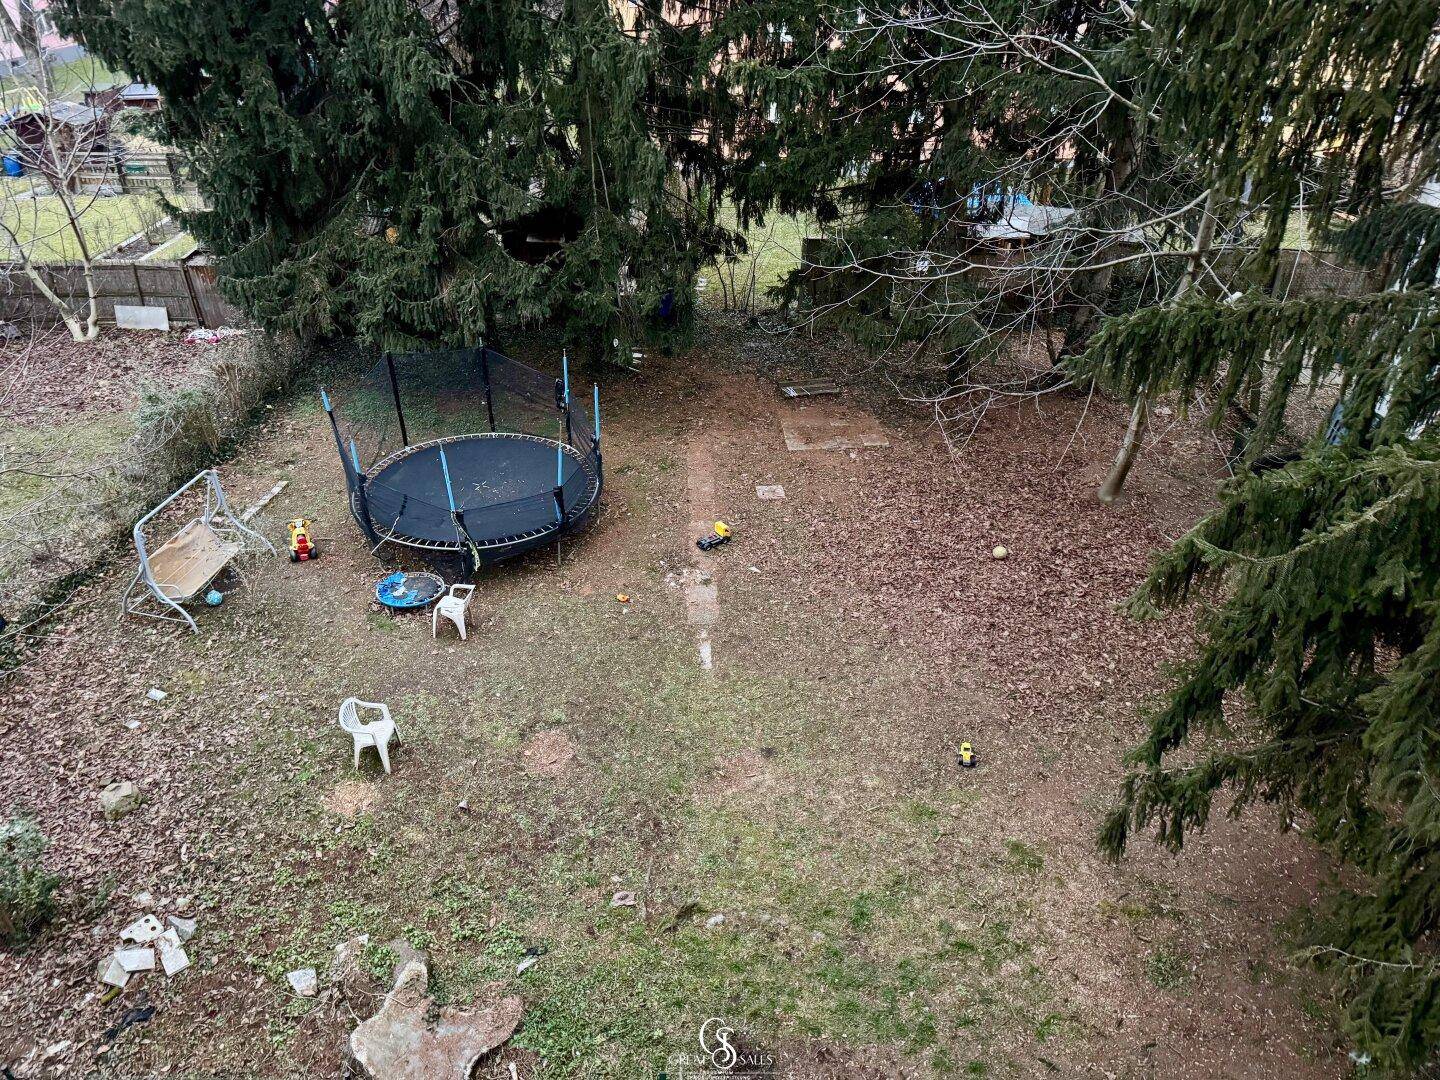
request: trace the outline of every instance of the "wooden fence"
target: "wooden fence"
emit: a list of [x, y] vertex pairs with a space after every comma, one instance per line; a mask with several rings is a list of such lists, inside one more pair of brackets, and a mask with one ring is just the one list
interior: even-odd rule
[[[917, 270], [887, 257], [874, 258], [860, 267], [825, 270], [827, 240], [810, 236], [802, 241], [801, 272], [813, 308], [854, 306], [860, 303], [870, 307], [907, 302], [914, 285], [908, 281], [886, 284], [882, 280], [885, 274], [899, 275], [902, 280]], [[1279, 251], [1272, 286], [1273, 295], [1284, 298], [1324, 295], [1356, 296], [1376, 289], [1371, 274], [1343, 261], [1334, 251], [1289, 249]], [[976, 265], [964, 276], [977, 285], [992, 280], [1003, 271], [1023, 266], [1032, 255], [1024, 247], [975, 244], [964, 255]], [[1047, 272], [1042, 269], [1028, 275], [1017, 275], [1014, 291], [1022, 292]]]
[[122, 156], [91, 154], [77, 171], [77, 180], [82, 190], [94, 190], [98, 188], [116, 188], [127, 193], [193, 193], [196, 189], [184, 159], [176, 152], [126, 149]]
[[[202, 257], [180, 262], [98, 262], [93, 268], [101, 324], [114, 325], [116, 304], [166, 308], [171, 326], [216, 328], [240, 323], [241, 315], [221, 296], [216, 286], [214, 268]], [[0, 271], [0, 320], [16, 323], [55, 321], [55, 309], [23, 269], [11, 265]], [[63, 298], [84, 302], [86, 291], [81, 264], [48, 264], [37, 268], [47, 287]]]

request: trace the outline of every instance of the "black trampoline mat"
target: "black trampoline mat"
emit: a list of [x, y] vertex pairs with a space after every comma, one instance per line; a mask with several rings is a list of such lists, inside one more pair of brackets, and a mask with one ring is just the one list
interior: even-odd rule
[[[443, 443], [453, 493], [470, 540], [481, 545], [552, 530], [557, 526], [554, 494], [557, 471], [557, 443], [527, 436], [501, 434], [451, 440]], [[374, 524], [400, 537], [442, 544], [458, 543], [441, 465], [439, 442], [416, 446], [383, 466], [366, 487]], [[575, 453], [567, 449], [563, 456], [563, 484], [567, 508], [584, 498], [593, 478]]]

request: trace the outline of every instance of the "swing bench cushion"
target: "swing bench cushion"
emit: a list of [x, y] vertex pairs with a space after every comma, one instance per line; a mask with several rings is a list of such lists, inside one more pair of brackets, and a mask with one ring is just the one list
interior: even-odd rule
[[149, 556], [150, 571], [160, 591], [171, 600], [182, 601], [191, 599], [210, 583], [229, 562], [244, 549], [240, 543], [225, 540], [207, 523], [198, 518], [191, 521]]

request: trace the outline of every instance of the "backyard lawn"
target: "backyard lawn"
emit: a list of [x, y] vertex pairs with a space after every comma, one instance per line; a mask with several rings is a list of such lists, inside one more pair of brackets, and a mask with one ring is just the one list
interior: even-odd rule
[[[827, 373], [834, 346], [747, 337], [739, 319], [710, 326], [707, 343], [636, 378], [604, 373], [606, 486], [599, 518], [583, 536], [481, 575], [468, 642], [372, 603], [382, 572], [349, 518], [335, 442], [311, 389], [266, 414], [221, 473], [238, 507], [287, 482], [258, 520], [278, 545], [286, 518], [313, 517], [324, 555], [312, 564], [269, 559], [242, 564], [220, 608], [198, 608], [200, 633], [115, 618], [129, 559], [87, 587], [21, 675], [0, 687], [0, 799], [38, 814], [66, 883], [59, 923], [27, 954], [0, 954], [0, 1041], [15, 1062], [64, 1042], [55, 1059], [99, 1075], [339, 1076], [352, 1021], [332, 995], [297, 997], [286, 973], [314, 966], [325, 984], [339, 943], [368, 934], [362, 965], [378, 991], [404, 949], [425, 949], [437, 1002], [466, 1004], [513, 992], [525, 1008], [516, 1036], [480, 1064], [481, 1077], [673, 1077], [712, 1016], [798, 1077], [1334, 1076], [1344, 1056], [1314, 986], [1286, 962], [1286, 921], [1318, 895], [1321, 863], [1299, 837], [1261, 818], [1214, 822], [1193, 862], [1141, 847], [1118, 869], [1095, 855], [1092, 840], [1159, 669], [1190, 647], [1182, 620], [1137, 625], [1118, 612], [1154, 550], [1209, 501], [1214, 471], [1193, 468], [1205, 433], [1174, 424], [1137, 468], [1130, 499], [1107, 510], [1092, 491], [1125, 421], [1122, 411], [1078, 398], [997, 416], [955, 462], [919, 417], [858, 388], [820, 407], [783, 401], [775, 380]], [[190, 969], [168, 980], [154, 973], [103, 1000], [94, 965], [121, 928], [146, 911], [196, 918]], [[387, 777], [368, 754], [357, 773], [334, 710], [346, 695], [389, 703], [402, 739]], [[784, 429], [821, 416], [825, 425], [866, 424], [890, 444], [863, 450], [788, 451]], [[138, 784], [142, 807], [107, 822], [96, 798], [115, 779]], [[694, 585], [714, 585], [710, 667], [699, 655]], [[701, 563], [693, 540], [716, 517], [734, 525], [735, 541]], [[518, 358], [547, 367], [559, 350], [531, 339]], [[959, 742], [974, 744], [979, 768], [959, 768]], [[144, 1006], [146, 1021], [116, 1029], [127, 1010]], [[783, 485], [783, 500], [758, 500], [759, 485]]]
[[[50, 69], [54, 98], [64, 100], [81, 101], [86, 90], [108, 87], [125, 78], [112, 70], [99, 58], [88, 54], [74, 60], [51, 64]], [[0, 79], [0, 101], [6, 109], [37, 100], [32, 86], [27, 79], [8, 76]]]
[[[0, 222], [30, 254], [33, 261], [41, 263], [74, 261], [80, 257], [80, 242], [70, 226], [64, 203], [59, 197], [51, 195], [32, 196], [29, 181], [25, 179], [5, 179], [0, 194]], [[79, 194], [73, 198], [83, 237], [92, 257], [98, 257], [133, 236], [157, 225], [168, 215], [154, 195], [124, 195], [102, 196]]]
[[[735, 308], [749, 310], [766, 306], [768, 290], [781, 284], [800, 261], [802, 242], [811, 227], [805, 218], [776, 213], [768, 216], [763, 224], [752, 223], [744, 232], [747, 250], [734, 259], [712, 263], [701, 271], [696, 292], [706, 306], [712, 308]], [[734, 207], [727, 204], [720, 212], [720, 223], [728, 228], [736, 228], [738, 224]]]

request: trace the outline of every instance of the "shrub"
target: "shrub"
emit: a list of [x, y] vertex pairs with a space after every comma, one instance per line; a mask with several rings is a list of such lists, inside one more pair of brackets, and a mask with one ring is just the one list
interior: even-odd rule
[[48, 922], [54, 912], [54, 893], [59, 883], [58, 877], [45, 871], [40, 861], [48, 842], [33, 817], [15, 816], [0, 825], [0, 942], [11, 946], [23, 943]]
[[256, 334], [213, 347], [209, 355], [199, 363], [191, 378], [178, 387], [150, 387], [144, 391], [137, 417], [137, 430], [130, 444], [127, 478], [152, 498], [212, 464], [224, 444], [240, 432], [251, 415], [268, 397], [284, 389], [304, 365], [309, 349], [298, 342]]

